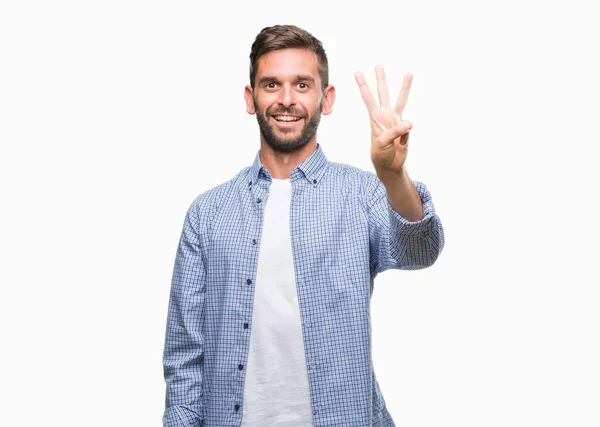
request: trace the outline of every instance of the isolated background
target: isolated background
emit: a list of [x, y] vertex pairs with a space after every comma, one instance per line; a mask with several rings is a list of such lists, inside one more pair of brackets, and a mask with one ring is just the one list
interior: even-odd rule
[[248, 56], [253, 39], [264, 26], [296, 23], [322, 40], [330, 60], [330, 81], [338, 90], [333, 115], [323, 117], [317, 137], [329, 159], [370, 170], [368, 117], [353, 76], [361, 70], [375, 91], [374, 65], [384, 65], [392, 98], [397, 96], [404, 72], [415, 76], [404, 117], [413, 123], [407, 167], [412, 178], [427, 184], [446, 232], [446, 246], [435, 266], [416, 272], [388, 271], [377, 277], [372, 306], [374, 366], [388, 407], [398, 426], [600, 426], [600, 316], [599, 312], [597, 163], [600, 86], [597, 60], [598, 21], [583, 1], [425, 2], [379, 1], [331, 6], [326, 2], [252, 2], [248, 4], [117, 0], [113, 1], [3, 1], [0, 5], [0, 208], [0, 308], [3, 426], [160, 426], [164, 403], [162, 356], [172, 267], [186, 209], [197, 195], [225, 181], [252, 162], [260, 144], [256, 118], [245, 113], [243, 90], [248, 81]]

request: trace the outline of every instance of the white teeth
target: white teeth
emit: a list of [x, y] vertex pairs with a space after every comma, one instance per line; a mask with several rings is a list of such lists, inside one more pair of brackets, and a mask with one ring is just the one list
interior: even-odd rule
[[299, 117], [289, 116], [274, 116], [275, 119], [279, 121], [297, 121], [301, 119]]

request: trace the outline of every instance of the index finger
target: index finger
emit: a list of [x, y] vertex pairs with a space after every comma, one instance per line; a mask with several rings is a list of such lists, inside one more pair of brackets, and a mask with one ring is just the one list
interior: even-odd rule
[[357, 83], [363, 100], [369, 112], [369, 113], [373, 110], [378, 107], [362, 73], [356, 71], [355, 78]]

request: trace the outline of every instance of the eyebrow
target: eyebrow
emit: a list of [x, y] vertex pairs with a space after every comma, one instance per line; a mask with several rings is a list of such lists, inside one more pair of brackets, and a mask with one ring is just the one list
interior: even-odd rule
[[[278, 82], [277, 78], [273, 76], [264, 76], [259, 80], [258, 84], [261, 85], [266, 84], [264, 83]], [[314, 84], [316, 80], [312, 77], [308, 75], [297, 75], [297, 81], [308, 81]]]

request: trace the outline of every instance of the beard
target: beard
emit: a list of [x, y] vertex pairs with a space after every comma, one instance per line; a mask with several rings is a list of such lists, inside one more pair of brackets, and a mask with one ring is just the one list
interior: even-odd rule
[[[307, 121], [307, 113], [293, 109], [279, 109], [277, 110], [267, 109], [266, 115], [262, 113], [255, 98], [253, 100], [260, 132], [263, 138], [267, 144], [273, 151], [283, 153], [290, 153], [298, 151], [304, 147], [316, 133], [318, 125], [320, 124], [322, 100], [319, 104], [311, 116], [309, 121]], [[275, 125], [269, 123], [268, 118], [277, 115], [284, 115], [286, 114], [297, 116], [304, 120], [305, 123], [297, 137], [280, 137], [276, 134]], [[279, 132], [287, 132], [292, 133], [297, 131], [292, 128], [280, 128]]]

